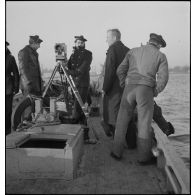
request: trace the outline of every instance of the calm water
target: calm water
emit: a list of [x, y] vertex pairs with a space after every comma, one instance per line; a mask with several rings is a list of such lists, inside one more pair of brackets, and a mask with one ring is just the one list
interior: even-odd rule
[[175, 128], [175, 134], [170, 136], [169, 137], [169, 141], [170, 139], [172, 145], [173, 145], [180, 156], [184, 161], [187, 167], [189, 168], [190, 164], [190, 74], [176, 74], [172, 73], [171, 75], [170, 73], [169, 81], [164, 91], [156, 98], [156, 102], [161, 106], [163, 114], [167, 120], [171, 122]]

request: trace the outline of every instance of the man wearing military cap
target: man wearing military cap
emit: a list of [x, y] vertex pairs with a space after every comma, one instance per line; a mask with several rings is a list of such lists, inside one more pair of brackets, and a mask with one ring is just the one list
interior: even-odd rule
[[21, 50], [19, 51], [18, 56], [19, 63], [20, 77], [20, 87], [24, 96], [30, 94], [40, 96], [42, 93], [42, 82], [40, 66], [39, 62], [38, 57], [37, 49], [41, 47], [40, 46], [41, 42], [44, 42], [38, 37], [40, 36], [36, 35], [34, 36], [30, 36], [29, 43], [30, 44], [26, 46]]
[[[85, 49], [85, 41], [86, 43], [87, 39], [85, 39], [83, 35], [79, 36], [75, 36], [75, 46], [72, 54], [68, 62], [68, 68], [71, 75], [72, 75], [77, 88], [84, 103], [86, 102], [89, 90], [90, 82], [90, 74], [89, 76], [90, 67], [92, 60], [92, 52], [88, 50]], [[77, 100], [75, 100], [74, 105], [73, 118], [75, 118], [75, 121], [79, 122], [79, 121], [83, 120], [83, 113]]]
[[137, 105], [138, 121], [138, 136], [137, 143], [139, 163], [143, 165], [147, 164], [151, 161], [152, 133], [151, 124], [153, 115], [154, 103], [154, 99], [159, 93], [163, 91], [168, 81], [169, 76], [168, 69], [168, 63], [165, 54], [159, 51], [161, 47], [165, 47], [166, 43], [161, 35], [151, 33], [150, 38], [148, 44], [143, 46], [131, 49], [126, 55], [124, 59], [117, 69], [117, 75], [118, 75], [121, 87], [125, 86], [122, 97], [119, 112], [117, 118], [114, 140], [114, 144], [112, 148], [111, 154], [113, 158], [120, 159], [124, 149], [125, 137], [129, 121], [132, 119], [134, 109]]
[[158, 48], [158, 46], [162, 47], [166, 47], [166, 43], [162, 37], [161, 35], [158, 35], [154, 33], [152, 33], [150, 34], [150, 38], [149, 42], [157, 46]]
[[86, 42], [88, 40], [86, 39], [85, 39], [83, 35], [79, 36], [75, 36], [75, 43], [77, 40], [81, 40], [82, 42]]

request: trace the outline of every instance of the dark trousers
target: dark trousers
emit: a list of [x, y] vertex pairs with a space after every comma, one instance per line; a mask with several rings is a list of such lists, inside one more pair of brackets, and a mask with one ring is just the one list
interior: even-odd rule
[[6, 135], [10, 134], [11, 132], [11, 122], [12, 108], [13, 96], [12, 94], [10, 95], [6, 95], [6, 124], [5, 128], [6, 127], [5, 131]]
[[[78, 121], [82, 121], [85, 120], [85, 116], [83, 112], [81, 107], [80, 107], [79, 103], [76, 98], [75, 96], [74, 105], [73, 113], [72, 115], [74, 119]], [[79, 87], [77, 88], [83, 102], [84, 104], [87, 100], [88, 94], [88, 87]]]

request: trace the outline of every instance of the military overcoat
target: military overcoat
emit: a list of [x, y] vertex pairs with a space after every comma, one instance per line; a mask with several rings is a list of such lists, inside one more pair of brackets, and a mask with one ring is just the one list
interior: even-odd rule
[[75, 50], [71, 56], [68, 62], [68, 69], [72, 71], [72, 75], [74, 79], [75, 83], [77, 87], [89, 87], [90, 81], [90, 74], [89, 74], [91, 62], [92, 62], [92, 52], [88, 50], [84, 49], [75, 49]]
[[23, 49], [19, 51], [18, 58], [19, 62], [20, 80], [20, 87], [22, 91], [24, 94], [28, 94], [41, 95], [42, 87], [42, 82], [40, 66], [38, 58], [38, 53], [34, 50], [28, 45], [23, 48]]

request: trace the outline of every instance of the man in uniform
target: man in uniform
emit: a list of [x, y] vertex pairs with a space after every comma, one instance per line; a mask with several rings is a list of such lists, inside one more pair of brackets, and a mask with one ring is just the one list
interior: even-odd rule
[[12, 108], [13, 96], [18, 93], [19, 89], [19, 74], [18, 69], [14, 56], [11, 55], [11, 53], [8, 48], [9, 44], [10, 43], [6, 42], [6, 135], [10, 133], [11, 133], [11, 120]]
[[39, 62], [38, 57], [37, 49], [40, 48], [40, 44], [42, 41], [37, 34], [34, 36], [30, 36], [29, 43], [30, 44], [26, 46], [21, 50], [19, 51], [18, 56], [19, 63], [20, 77], [20, 87], [22, 91], [23, 95], [25, 95], [25, 96], [29, 94], [40, 96], [42, 93], [42, 82], [40, 66]]
[[[88, 94], [89, 93], [90, 79], [90, 74], [89, 74], [91, 62], [92, 62], [92, 52], [86, 49], [85, 48], [85, 44], [86, 40], [83, 35], [79, 36], [75, 36], [75, 46], [73, 52], [73, 53], [68, 61], [68, 68], [69, 74], [71, 74], [83, 102], [84, 104], [87, 100]], [[72, 117], [74, 119], [74, 123], [80, 123], [86, 125], [86, 119], [84, 114], [78, 102], [75, 97], [73, 112]], [[88, 128], [85, 128], [84, 133], [84, 138], [86, 142], [89, 141], [88, 132]]]
[[116, 159], [121, 159], [124, 148], [125, 141], [125, 137], [129, 121], [132, 119], [133, 113], [136, 106], [137, 106], [138, 120], [138, 138], [137, 140], [139, 163], [145, 165], [151, 161], [152, 133], [151, 124], [153, 115], [154, 103], [154, 99], [165, 87], [168, 81], [169, 74], [168, 73], [168, 63], [165, 54], [159, 51], [161, 47], [165, 47], [166, 43], [161, 35], [151, 33], [149, 42], [147, 45], [136, 48], [131, 49], [126, 55], [124, 59], [117, 69], [117, 74], [119, 78], [121, 87], [125, 85], [119, 111], [117, 118], [115, 134], [114, 139], [114, 144], [111, 152], [111, 156]]

